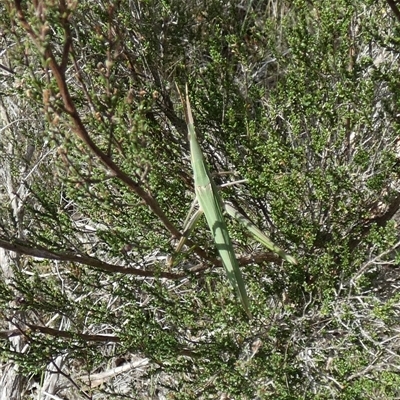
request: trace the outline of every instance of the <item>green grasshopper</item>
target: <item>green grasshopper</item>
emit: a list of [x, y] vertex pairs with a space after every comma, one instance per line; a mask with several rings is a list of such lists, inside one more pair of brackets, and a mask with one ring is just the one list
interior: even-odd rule
[[182, 237], [176, 249], [176, 253], [180, 251], [186, 239], [203, 212], [205, 217], [229, 280], [238, 295], [244, 309], [251, 319], [249, 300], [243, 279], [223, 214], [223, 209], [236, 220], [243, 224], [256, 239], [270, 250], [289, 262], [294, 264], [298, 263], [295, 259], [287, 254], [273, 243], [270, 239], [230, 204], [223, 203], [218, 191], [217, 187], [206, 165], [202, 151], [198, 142], [194, 126], [194, 122], [189, 99], [187, 85], [186, 88], [186, 108], [182, 95], [181, 99], [186, 112], [186, 119], [188, 130], [188, 137], [190, 145], [191, 163], [193, 171], [196, 199], [199, 203], [200, 209], [191, 217], [190, 217], [195, 205], [194, 203], [184, 224], [184, 229]]

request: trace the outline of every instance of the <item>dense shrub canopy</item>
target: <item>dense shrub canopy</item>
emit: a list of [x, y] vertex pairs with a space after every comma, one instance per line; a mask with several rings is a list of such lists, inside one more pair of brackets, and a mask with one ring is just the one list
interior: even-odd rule
[[[5, 1], [0, 4], [0, 133], [0, 242], [1, 252], [0, 309], [1, 399], [61, 398], [280, 399], [391, 399], [399, 396], [398, 359], [399, 296], [397, 292], [399, 181], [399, 9], [389, 1], [190, 1]], [[226, 218], [250, 299], [253, 318], [248, 319], [230, 286], [204, 219], [200, 219], [184, 250], [174, 253], [194, 197], [194, 190], [184, 110], [177, 90], [188, 86], [196, 129], [206, 160], [224, 201], [230, 202], [299, 262], [292, 266], [259, 245], [238, 222]]]

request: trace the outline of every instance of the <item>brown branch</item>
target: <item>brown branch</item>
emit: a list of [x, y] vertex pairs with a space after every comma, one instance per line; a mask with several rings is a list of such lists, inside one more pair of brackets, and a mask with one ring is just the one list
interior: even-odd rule
[[30, 334], [30, 331], [34, 332], [38, 332], [55, 337], [60, 337], [68, 339], [78, 339], [89, 342], [108, 342], [119, 343], [120, 339], [114, 335], [94, 335], [88, 334], [78, 333], [67, 331], [59, 330], [39, 325], [25, 324], [27, 328], [18, 328], [4, 331], [0, 331], [0, 339], [8, 339], [12, 337], [24, 335], [27, 336]]
[[30, 25], [25, 18], [24, 13], [21, 7], [21, 0], [15, 0], [14, 3], [18, 18], [22, 26], [28, 33], [36, 45], [37, 46], [39, 47], [38, 38], [37, 34], [34, 31]]
[[389, 5], [396, 17], [399, 22], [400, 22], [400, 11], [395, 1], [393, 0], [387, 0], [388, 5]]
[[[150, 278], [162, 278], [172, 280], [178, 280], [187, 277], [185, 273], [179, 274], [164, 272], [160, 272], [146, 271], [141, 269], [116, 265], [105, 262], [93, 257], [78, 254], [70, 252], [56, 252], [40, 247], [32, 247], [23, 243], [15, 241], [12, 243], [6, 240], [0, 239], [0, 247], [17, 253], [41, 258], [69, 262], [81, 264], [112, 273], [121, 273], [127, 275], [132, 275]], [[278, 263], [283, 261], [280, 258], [272, 253], [259, 253], [257, 254], [238, 257], [238, 261], [239, 265], [243, 266], [251, 264], [259, 264], [263, 262], [273, 262]], [[217, 258], [213, 264], [200, 263], [188, 269], [191, 273], [204, 271], [213, 267], [222, 268], [222, 261]]]
[[393, 200], [390, 204], [387, 210], [384, 214], [369, 219], [365, 221], [361, 231], [357, 238], [352, 239], [349, 244], [350, 251], [354, 250], [365, 236], [369, 233], [373, 225], [377, 225], [381, 227], [385, 226], [393, 217], [400, 208], [400, 193]]
[[399, 210], [400, 206], [400, 193], [398, 196], [394, 198], [392, 202], [390, 204], [386, 212], [382, 215], [371, 220], [371, 222], [375, 223], [379, 226], [385, 226], [388, 221], [391, 220], [398, 210]]
[[[55, 329], [44, 326], [29, 324], [24, 324], [24, 328], [20, 327], [10, 330], [0, 331], [0, 339], [7, 339], [18, 336], [24, 336], [28, 337], [33, 333], [37, 332], [54, 337], [75, 340], [81, 340], [85, 342], [110, 343], [120, 343], [121, 339], [117, 336], [109, 334], [100, 335], [98, 334], [87, 334], [62, 330]], [[198, 357], [198, 355], [192, 350], [182, 348], [178, 350], [178, 354], [190, 357]], [[137, 367], [147, 359], [140, 362], [131, 364], [133, 367]], [[125, 368], [113, 370], [119, 373], [124, 372]], [[85, 382], [87, 375], [79, 377]], [[100, 375], [92, 375], [93, 379], [95, 377], [100, 378]], [[104, 378], [107, 374], [105, 373], [102, 377]]]
[[15, 72], [13, 70], [6, 66], [2, 64], [0, 64], [0, 69], [2, 69], [11, 74], [15, 74]]
[[162, 278], [176, 280], [184, 278], [185, 274], [177, 274], [165, 272], [159, 272], [145, 271], [141, 269], [116, 265], [105, 262], [93, 257], [78, 254], [70, 252], [56, 252], [40, 247], [32, 247], [26, 244], [17, 241], [11, 242], [1, 239], [0, 240], [0, 247], [17, 253], [41, 258], [78, 263], [99, 269], [108, 272], [152, 278]]
[[65, 30], [67, 33], [65, 42], [63, 48], [62, 60], [61, 63], [60, 68], [63, 73], [65, 73], [68, 61], [69, 53], [72, 47], [72, 36], [69, 28], [69, 24], [68, 24], [66, 19], [64, 20], [63, 21], [63, 26]]

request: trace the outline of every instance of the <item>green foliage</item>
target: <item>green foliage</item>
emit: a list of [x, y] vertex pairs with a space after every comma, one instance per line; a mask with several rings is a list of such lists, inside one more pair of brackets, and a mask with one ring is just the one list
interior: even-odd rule
[[[150, 363], [140, 371], [127, 371], [90, 390], [80, 382], [77, 397], [110, 398], [148, 398], [157, 392], [175, 399], [235, 398], [320, 399], [395, 398], [398, 394], [397, 362], [399, 297], [378, 283], [387, 269], [397, 275], [398, 145], [399, 73], [397, 65], [399, 34], [394, 14], [381, 2], [320, 1], [268, 2], [256, 1], [123, 1], [111, 2], [41, 2], [39, 11], [34, 3], [5, 1], [0, 7], [0, 26], [5, 56], [0, 61], [14, 72], [1, 74], [0, 130], [1, 167], [0, 246], [18, 253], [4, 256], [0, 286], [0, 312], [3, 331], [16, 329], [29, 358], [2, 333], [0, 344], [1, 360], [14, 362], [32, 382], [52, 366], [57, 357], [63, 357], [63, 372], [75, 382], [84, 373], [96, 374], [117, 367], [116, 360], [147, 359]], [[236, 222], [228, 225], [249, 295], [254, 319], [247, 321], [228, 284], [204, 221], [194, 232], [184, 253], [177, 255], [173, 268], [167, 263], [191, 204], [194, 191], [183, 110], [174, 84], [183, 87], [187, 82], [200, 145], [217, 185], [246, 178], [246, 182], [221, 189], [221, 198], [230, 202], [299, 263], [293, 266], [264, 251]], [[67, 389], [57, 396], [73, 397]], [[46, 332], [29, 326], [54, 329]], [[100, 336], [110, 334], [110, 342]]]

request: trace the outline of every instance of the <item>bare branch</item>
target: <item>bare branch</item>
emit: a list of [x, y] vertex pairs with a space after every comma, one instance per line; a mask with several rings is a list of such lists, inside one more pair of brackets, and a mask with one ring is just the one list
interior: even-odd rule
[[400, 21], [400, 11], [395, 1], [393, 0], [387, 0], [388, 5], [389, 5], [398, 21]]
[[151, 278], [162, 278], [176, 280], [186, 276], [182, 274], [176, 274], [164, 272], [159, 272], [146, 271], [136, 268], [120, 266], [108, 263], [89, 256], [80, 255], [70, 252], [56, 252], [40, 247], [32, 247], [24, 243], [16, 241], [12, 243], [4, 239], [0, 239], [0, 247], [17, 253], [47, 259], [71, 262], [73, 262], [97, 268], [107, 272], [116, 273], [120, 273], [128, 275], [133, 275]]
[[28, 331], [38, 332], [52, 336], [56, 337], [60, 337], [68, 339], [79, 339], [84, 341], [93, 342], [108, 342], [119, 343], [120, 339], [114, 335], [94, 335], [64, 331], [42, 326], [37, 325], [25, 324], [27, 328], [18, 328], [4, 331], [0, 331], [0, 339], [8, 339], [11, 337], [19, 336], [23, 335], [27, 336], [30, 332]]

